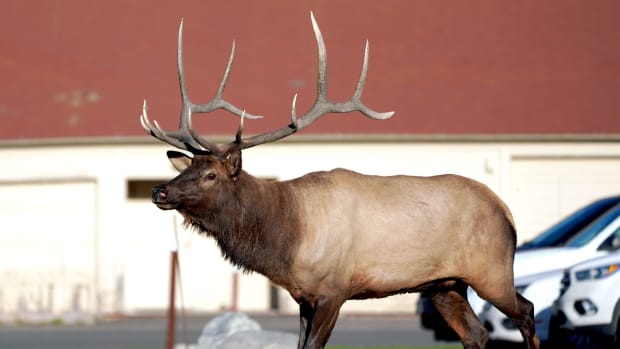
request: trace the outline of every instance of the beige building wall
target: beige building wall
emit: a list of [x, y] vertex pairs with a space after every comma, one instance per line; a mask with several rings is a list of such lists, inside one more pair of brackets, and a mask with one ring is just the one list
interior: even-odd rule
[[[148, 187], [176, 176], [165, 155], [166, 146], [155, 144], [103, 144], [7, 145], [0, 147], [0, 162], [4, 168], [0, 175], [0, 260], [0, 320], [35, 319], [82, 315], [86, 317], [120, 313], [163, 312], [167, 307], [169, 283], [170, 251], [177, 247], [180, 255], [183, 302], [188, 311], [207, 312], [229, 309], [232, 305], [232, 280], [236, 271], [224, 260], [213, 241], [178, 227], [181, 222], [175, 220], [174, 213], [161, 211], [149, 202]], [[455, 173], [474, 178], [485, 183], [506, 201], [514, 213], [520, 242], [530, 239], [543, 229], [570, 212], [596, 198], [620, 193], [620, 144], [616, 142], [380, 142], [312, 142], [292, 141], [261, 146], [244, 152], [244, 169], [257, 176], [282, 180], [294, 178], [308, 172], [343, 167], [368, 174], [387, 175], [397, 174], [424, 175]], [[267, 311], [275, 307], [280, 311], [297, 312], [297, 307], [284, 292], [271, 290], [269, 282], [260, 275], [240, 273], [237, 305], [241, 311]], [[414, 312], [416, 295], [405, 295], [379, 300], [347, 302], [343, 312]], [[175, 224], [177, 228], [178, 244], [175, 239]]]

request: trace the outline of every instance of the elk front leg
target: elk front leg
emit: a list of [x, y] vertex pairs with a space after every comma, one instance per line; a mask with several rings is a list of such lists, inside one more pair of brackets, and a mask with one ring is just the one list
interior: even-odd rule
[[306, 341], [310, 334], [312, 319], [314, 313], [314, 309], [312, 305], [308, 302], [302, 299], [299, 306], [300, 314], [300, 328], [298, 346], [299, 349], [304, 348]]
[[300, 303], [300, 336], [298, 344], [298, 349], [320, 349], [324, 348], [331, 334], [339, 314], [339, 310], [344, 301], [338, 297], [320, 297], [316, 302], [309, 302], [303, 299]]

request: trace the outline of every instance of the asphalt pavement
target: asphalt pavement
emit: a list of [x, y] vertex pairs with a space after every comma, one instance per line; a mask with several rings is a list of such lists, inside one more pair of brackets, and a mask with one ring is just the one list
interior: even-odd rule
[[[0, 325], [0, 349], [62, 349], [77, 348], [100, 349], [147, 349], [164, 348], [166, 341], [166, 321], [165, 317], [151, 316], [149, 317], [130, 317], [98, 322], [91, 325], [20, 325], [6, 324]], [[402, 315], [392, 316], [386, 315], [376, 316], [342, 315], [338, 321], [328, 345], [374, 346], [379, 345], [393, 346], [400, 345], [429, 346], [444, 344], [446, 342], [435, 342], [432, 332], [421, 329], [418, 317], [413, 315]], [[215, 315], [191, 315], [184, 320], [178, 317], [175, 343], [195, 343], [203, 327]], [[259, 322], [263, 329], [298, 333], [298, 317], [291, 315], [265, 314], [249, 314], [251, 318]]]

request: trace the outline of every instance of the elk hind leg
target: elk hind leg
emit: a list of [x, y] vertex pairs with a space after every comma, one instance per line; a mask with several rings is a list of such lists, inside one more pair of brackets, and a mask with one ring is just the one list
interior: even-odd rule
[[485, 348], [488, 340], [488, 332], [474, 313], [467, 300], [467, 284], [461, 281], [456, 281], [453, 286], [446, 288], [442, 287], [431, 294], [431, 300], [448, 325], [457, 333], [465, 349]]
[[512, 320], [515, 325], [520, 331], [523, 337], [527, 349], [538, 349], [540, 345], [539, 339], [535, 332], [534, 311], [534, 307], [532, 303], [524, 297], [519, 294], [512, 286], [511, 290], [506, 293], [508, 295], [499, 299], [486, 299], [490, 302], [509, 318]]

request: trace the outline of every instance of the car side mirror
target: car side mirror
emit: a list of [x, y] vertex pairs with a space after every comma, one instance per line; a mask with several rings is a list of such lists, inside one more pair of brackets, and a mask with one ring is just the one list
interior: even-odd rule
[[599, 246], [598, 250], [605, 251], [614, 252], [612, 251], [620, 250], [620, 229], [610, 236]]

